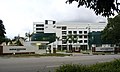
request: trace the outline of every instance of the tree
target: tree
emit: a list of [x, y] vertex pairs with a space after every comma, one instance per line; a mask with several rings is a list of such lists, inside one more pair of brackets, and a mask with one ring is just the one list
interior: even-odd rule
[[101, 15], [106, 17], [107, 16], [108, 17], [115, 14], [116, 11], [117, 13], [120, 12], [119, 8], [118, 7], [120, 4], [119, 2], [118, 4], [118, 0], [68, 0], [65, 2], [70, 4], [74, 1], [78, 2], [78, 7], [83, 6], [85, 6], [87, 8], [93, 9], [96, 15], [98, 15], [103, 14]]
[[111, 42], [115, 44], [120, 44], [120, 31], [119, 33], [120, 29], [120, 13], [118, 13], [118, 15], [113, 18], [108, 18], [108, 23], [104, 30], [102, 32], [102, 40], [105, 42]]
[[[77, 47], [78, 37], [77, 37], [78, 35], [75, 34], [70, 34], [68, 35], [66, 40], [69, 41], [70, 44], [70, 47], [69, 47], [70, 51], [73, 51], [72, 44], [73, 43], [73, 45], [75, 44], [75, 47]], [[76, 44], [75, 43], [76, 43]]]
[[25, 33], [25, 36], [29, 38], [29, 42], [31, 37], [32, 37], [33, 33], [31, 34], [30, 35], [30, 31], [29, 33]]
[[19, 36], [15, 36], [14, 39], [11, 40], [15, 42], [13, 43], [17, 46], [23, 46], [23, 45], [20, 40], [21, 37], [18, 35]]
[[4, 43], [5, 41], [7, 46], [10, 41], [11, 44], [12, 40], [9, 38], [5, 37], [4, 41]]
[[0, 20], [0, 44], [4, 41], [6, 32], [5, 33], [5, 28], [3, 24], [3, 22], [4, 21]]

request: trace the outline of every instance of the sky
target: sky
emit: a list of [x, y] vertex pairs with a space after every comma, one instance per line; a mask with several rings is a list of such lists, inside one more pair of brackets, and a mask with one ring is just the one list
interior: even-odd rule
[[33, 32], [33, 22], [44, 22], [44, 20], [56, 20], [54, 21], [59, 22], [70, 21], [77, 22], [75, 21], [83, 23], [84, 22], [88, 23], [92, 23], [102, 21], [106, 21], [106, 18], [99, 15], [100, 16], [95, 15], [94, 11], [93, 11], [89, 9], [84, 7], [85, 6], [78, 8], [77, 5], [79, 3], [75, 2], [71, 3], [73, 4], [66, 4], [65, 1], [67, 0], [0, 0], [0, 19], [3, 20], [3, 23], [6, 29], [6, 36], [9, 38], [14, 38], [14, 36], [18, 36], [19, 35], [23, 37], [24, 37], [26, 32]]

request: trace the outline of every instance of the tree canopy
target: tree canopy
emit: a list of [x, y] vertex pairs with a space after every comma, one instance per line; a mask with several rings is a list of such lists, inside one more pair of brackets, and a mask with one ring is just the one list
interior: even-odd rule
[[5, 33], [5, 28], [3, 24], [3, 22], [4, 21], [0, 20], [0, 44], [4, 41], [6, 32]]
[[65, 2], [70, 4], [74, 1], [78, 2], [78, 7], [83, 6], [85, 6], [87, 8], [93, 9], [96, 15], [101, 15], [106, 17], [107, 16], [108, 17], [115, 14], [116, 11], [117, 13], [120, 12], [119, 8], [118, 7], [120, 4], [119, 2], [118, 4], [118, 0], [68, 0]]
[[102, 39], [105, 41], [111, 41], [112, 43], [119, 44], [120, 42], [120, 13], [118, 13], [118, 15], [113, 18], [108, 18], [108, 23], [104, 30], [102, 32]]

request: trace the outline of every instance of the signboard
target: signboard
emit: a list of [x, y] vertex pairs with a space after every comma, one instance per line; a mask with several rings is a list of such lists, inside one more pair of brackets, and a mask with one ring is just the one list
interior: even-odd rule
[[115, 50], [114, 47], [96, 47], [96, 49], [94, 50], [99, 51], [114, 51]]

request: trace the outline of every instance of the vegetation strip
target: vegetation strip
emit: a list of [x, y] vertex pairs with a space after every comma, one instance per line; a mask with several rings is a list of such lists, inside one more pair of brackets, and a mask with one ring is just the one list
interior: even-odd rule
[[56, 72], [120, 72], [120, 59], [115, 59], [114, 61], [102, 63], [99, 63], [91, 65], [84, 65], [70, 64], [60, 66], [57, 70], [56, 68]]
[[56, 53], [54, 54], [22, 54], [10, 55], [1, 55], [0, 57], [35, 57], [48, 56], [62, 56], [60, 57], [67, 56], [71, 56], [71, 54], [64, 54]]

